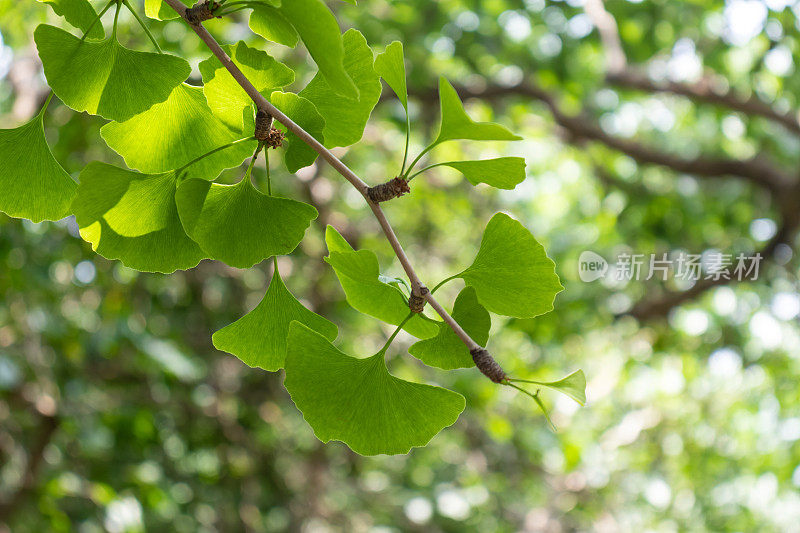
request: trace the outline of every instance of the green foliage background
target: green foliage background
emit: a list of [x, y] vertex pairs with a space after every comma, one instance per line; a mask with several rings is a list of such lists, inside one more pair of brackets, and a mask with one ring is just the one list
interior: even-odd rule
[[[360, 458], [340, 443], [318, 443], [283, 388], [281, 375], [251, 369], [211, 346], [211, 333], [235, 320], [258, 303], [271, 274], [268, 261], [247, 271], [204, 260], [197, 269], [168, 276], [138, 273], [93, 254], [72, 221], [36, 224], [0, 217], [0, 502], [26, 487], [18, 504], [2, 512], [0, 528], [12, 531], [618, 531], [794, 531], [800, 521], [800, 388], [800, 332], [797, 316], [784, 311], [798, 302], [796, 260], [770, 266], [757, 282], [715, 289], [663, 319], [644, 323], [614, 315], [663, 288], [656, 280], [611, 287], [577, 280], [577, 256], [587, 248], [609, 257], [625, 247], [646, 254], [682, 248], [693, 252], [761, 245], [750, 229], [753, 220], [775, 217], [761, 191], [735, 179], [707, 182], [658, 167], [645, 167], [600, 146], [565, 143], [546, 108], [522, 95], [467, 102], [473, 118], [501, 121], [527, 139], [513, 146], [452, 144], [437, 148], [443, 158], [525, 155], [529, 177], [512, 192], [472, 186], [453, 170], [440, 168], [412, 182], [413, 192], [385, 208], [418, 271], [429, 284], [468, 266], [478, 248], [481, 231], [493, 213], [503, 209], [525, 224], [546, 247], [566, 288], [556, 299], [555, 311], [538, 318], [494, 323], [489, 347], [509, 374], [549, 379], [583, 367], [588, 381], [586, 408], [553, 394], [545, 396], [560, 432], [552, 434], [530, 400], [489, 382], [474, 369], [445, 372], [425, 367], [404, 351], [414, 340], [403, 333], [390, 352], [389, 367], [398, 377], [435, 381], [466, 396], [468, 407], [454, 426], [406, 456]], [[357, 27], [378, 52], [395, 38], [404, 41], [411, 94], [434, 90], [440, 74], [467, 86], [512, 84], [527, 77], [557, 93], [568, 110], [584, 109], [609, 127], [633, 114], [637, 139], [683, 155], [702, 153], [743, 158], [766, 150], [779, 163], [795, 165], [799, 141], [774, 124], [676, 97], [611, 90], [603, 84], [603, 55], [596, 32], [586, 35], [578, 2], [448, 0], [395, 2], [364, 0], [359, 6], [332, 4], [343, 29]], [[724, 2], [664, 2], [610, 2], [631, 62], [668, 61], [679, 43], [693, 42], [704, 65], [726, 76], [735, 88], [795, 109], [799, 78], [793, 68], [776, 75], [766, 57], [778, 47], [798, 57], [798, 14], [775, 4], [755, 37], [738, 46], [724, 39]], [[360, 247], [377, 250], [383, 272], [402, 273], [360, 196], [328, 167], [320, 164], [297, 175], [272, 174], [278, 193], [313, 203], [320, 213], [297, 252], [278, 261], [287, 286], [313, 309], [340, 326], [339, 346], [345, 353], [372, 354], [390, 333], [347, 305], [332, 269], [323, 262], [325, 224], [331, 223]], [[372, 185], [396, 174], [402, 155], [404, 117], [399, 102], [390, 98], [375, 109], [362, 143], [343, 153], [347, 163]], [[73, 112], [53, 101], [45, 127], [56, 157], [73, 176], [91, 160], [123, 163], [99, 138], [103, 119]], [[35, 58], [31, 35], [38, 22], [59, 23], [45, 4], [0, 0], [3, 62]], [[208, 54], [182, 22], [149, 22], [164, 49], [190, 59], [198, 82], [197, 63]], [[266, 44], [247, 30], [245, 17], [206, 23], [222, 42], [246, 41], [296, 65], [306, 52]], [[437, 100], [410, 98], [416, 152], [434, 135]], [[11, 107], [23, 94], [7, 76], [0, 81], [0, 126], [17, 126]], [[25, 481], [27, 451], [34, 450], [53, 413], [59, 423], [45, 447], [35, 480]], [[133, 48], [146, 49], [147, 40], [123, 12], [119, 38]], [[624, 187], [597, 179], [596, 163], [620, 176]], [[662, 129], [656, 116], [665, 109], [674, 120]], [[452, 302], [461, 282], [443, 289]]]

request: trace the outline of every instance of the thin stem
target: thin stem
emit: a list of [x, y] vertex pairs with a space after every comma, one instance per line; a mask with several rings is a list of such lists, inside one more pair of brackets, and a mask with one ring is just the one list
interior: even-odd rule
[[439, 288], [448, 282], [459, 277], [458, 273], [455, 275], [451, 276], [441, 281], [431, 290], [431, 294], [435, 293]]
[[52, 90], [51, 90], [42, 108], [38, 114], [37, 113], [37, 118], [43, 116], [45, 112], [48, 107], [51, 100], [54, 94]]
[[381, 349], [376, 354], [381, 354], [385, 353], [388, 348], [396, 337], [404, 325], [413, 317], [415, 313], [411, 312], [396, 328], [392, 334]]
[[265, 163], [267, 183], [267, 192], [269, 196], [272, 196], [271, 187], [270, 165], [269, 162], [269, 150], [265, 150]]
[[119, 0], [115, 0], [116, 2], [116, 8], [114, 20], [112, 30], [112, 37], [114, 37], [115, 38], [117, 33], [118, 19], [121, 8], [121, 1]]
[[159, 54], [163, 54], [163, 51], [159, 45], [155, 38], [139, 15], [130, 3], [129, 0], [122, 0], [124, 4], [133, 15], [139, 24], [145, 32], [155, 47]]
[[421, 151], [418, 155], [407, 168], [406, 175], [409, 174], [414, 167], [424, 155], [437, 145], [438, 143], [434, 142]]
[[250, 9], [251, 7], [250, 5], [247, 5], [232, 9], [231, 9], [227, 11], [216, 13], [215, 14], [215, 15], [220, 17], [229, 15], [242, 10]]
[[240, 143], [248, 141], [253, 140], [253, 137], [247, 137], [232, 142], [222, 146], [216, 148], [204, 154], [199, 156], [176, 170], [176, 172], [180, 172], [184, 170], [190, 166], [215, 153]]
[[93, 28], [94, 26], [102, 17], [107, 11], [117, 0], [110, 0], [97, 16], [95, 18], [86, 30], [80, 40], [82, 41], [85, 40], [89, 33]]
[[250, 179], [252, 170], [254, 166], [258, 156], [263, 147], [263, 146], [260, 142], [259, 144], [251, 157], [250, 161], [247, 168], [243, 181]]
[[410, 134], [410, 118], [408, 110], [406, 105], [405, 109], [406, 119], [406, 133], [405, 146], [403, 160], [400, 174], [401, 176], [405, 174], [406, 166], [408, 155], [409, 150]]
[[423, 168], [412, 175], [406, 179], [406, 181], [410, 181], [416, 177], [416, 176], [433, 168], [445, 165], [446, 165], [453, 162], [443, 162], [429, 165]]
[[548, 423], [553, 431], [557, 433], [557, 429], [552, 421], [543, 403], [538, 395], [539, 390], [534, 394], [524, 389], [509, 382], [505, 382], [504, 384], [512, 387], [531, 397], [536, 403], [543, 413]]

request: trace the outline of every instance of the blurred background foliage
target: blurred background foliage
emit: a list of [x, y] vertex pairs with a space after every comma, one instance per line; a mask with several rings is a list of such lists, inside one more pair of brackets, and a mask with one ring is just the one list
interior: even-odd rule
[[[245, 272], [206, 260], [193, 270], [169, 275], [142, 274], [93, 254], [71, 220], [34, 224], [0, 215], [0, 531], [381, 531], [800, 531], [800, 346], [798, 268], [791, 245], [780, 244], [757, 281], [713, 287], [657, 316], [641, 319], [629, 314], [636, 304], [680, 287], [657, 281], [581, 283], [577, 274], [577, 257], [586, 248], [602, 254], [760, 250], [779, 230], [782, 214], [769, 194], [750, 179], [700, 176], [646, 164], [558, 125], [546, 102], [519, 89], [531, 83], [555, 96], [563, 113], [578, 114], [608, 134], [682, 157], [706, 156], [744, 159], [763, 154], [795, 179], [799, 136], [771, 120], [666, 92], [641, 92], [607, 83], [603, 44], [581, 0], [562, 2], [494, 0], [363, 0], [359, 6], [331, 3], [342, 26], [359, 28], [378, 52], [393, 39], [404, 41], [412, 95], [413, 153], [435, 134], [437, 77], [443, 74], [466, 91], [487, 96], [465, 102], [474, 118], [499, 120], [527, 138], [511, 146], [456, 142], [437, 148], [433, 158], [521, 155], [528, 159], [528, 179], [511, 192], [471, 186], [454, 171], [439, 168], [414, 181], [413, 193], [385, 207], [424, 281], [431, 284], [469, 265], [491, 214], [503, 209], [522, 221], [547, 248], [566, 287], [552, 313], [532, 320], [494, 320], [489, 347], [511, 375], [548, 379], [582, 367], [588, 380], [586, 408], [553, 394], [544, 395], [560, 432], [551, 433], [531, 400], [489, 382], [474, 369], [446, 372], [425, 367], [404, 352], [413, 339], [400, 334], [388, 365], [397, 376], [440, 383], [467, 396], [467, 409], [456, 424], [406, 456], [358, 457], [340, 443], [318, 443], [282, 387], [282, 376], [252, 369], [211, 347], [210, 334], [255, 306], [270, 276], [269, 261]], [[616, 19], [628, 61], [660, 80], [694, 84], [710, 71], [744, 99], [754, 96], [796, 119], [800, 6], [789, 0], [610, 1], [606, 8]], [[273, 161], [273, 185], [279, 193], [314, 203], [321, 214], [296, 252], [279, 260], [288, 287], [308, 305], [340, 326], [339, 346], [347, 353], [370, 354], [381, 345], [390, 331], [348, 307], [332, 270], [322, 261], [324, 226], [331, 223], [358, 246], [377, 250], [385, 273], [402, 273], [359, 195], [323, 163], [290, 176]], [[61, 23], [44, 3], [0, 0], [0, 127], [14, 127], [36, 112], [47, 91], [31, 40], [38, 22]], [[402, 158], [403, 110], [386, 90], [359, 145], [337, 153], [368, 182], [378, 183], [397, 173]], [[61, 104], [51, 106], [44, 123], [56, 157], [74, 177], [92, 159], [123, 164], [98, 136], [102, 118], [72, 112]], [[304, 51], [266, 43], [249, 31], [243, 13], [206, 23], [221, 42], [243, 39], [294, 65], [309, 65], [296, 90], [314, 74]], [[182, 22], [149, 22], [164, 49], [188, 58], [195, 68], [208, 52]], [[123, 9], [119, 38], [134, 48], [150, 49], [145, 37]], [[451, 302], [460, 287], [451, 283], [442, 293]]]

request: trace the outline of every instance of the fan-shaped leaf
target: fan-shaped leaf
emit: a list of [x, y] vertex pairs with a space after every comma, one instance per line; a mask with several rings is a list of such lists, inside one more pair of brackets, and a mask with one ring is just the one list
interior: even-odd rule
[[76, 191], [77, 185], [54, 158], [46, 141], [41, 114], [25, 124], [13, 129], [0, 129], [0, 211], [17, 218], [26, 218], [36, 222], [61, 219], [69, 214], [69, 208]]
[[526, 164], [524, 158], [518, 157], [503, 157], [494, 159], [485, 160], [450, 162], [442, 164], [460, 171], [473, 185], [485, 183], [496, 188], [512, 190], [525, 179], [525, 168]]
[[308, 85], [298, 94], [312, 102], [325, 120], [324, 138], [326, 147], [348, 146], [360, 140], [369, 117], [381, 94], [381, 84], [373, 66], [374, 58], [371, 50], [362, 34], [353, 28], [343, 35], [344, 51], [344, 66], [347, 73], [360, 91], [357, 99], [341, 97], [322, 74], [317, 74]]
[[[412, 345], [408, 350], [410, 354], [415, 356], [428, 365], [448, 370], [452, 369], [473, 367], [474, 363], [470, 351], [447, 324], [440, 321], [438, 334], [433, 338], [422, 340]], [[488, 340], [491, 321], [488, 311], [478, 301], [473, 287], [465, 287], [458, 296], [454, 304], [452, 316], [456, 321], [479, 345], [485, 346]]]
[[35, 31], [34, 36], [48, 83], [58, 97], [67, 105], [73, 109], [99, 115], [112, 120], [123, 121], [167, 99], [174, 88], [186, 79], [191, 71], [189, 64], [181, 58], [171, 55], [134, 51], [121, 46], [114, 36], [104, 41], [82, 41], [70, 33], [50, 25], [39, 25]]
[[485, 229], [478, 254], [471, 266], [458, 275], [468, 284], [475, 288], [479, 302], [493, 313], [521, 318], [529, 318], [551, 311], [555, 295], [563, 289], [555, 272], [555, 265], [532, 235], [522, 224], [503, 213], [497, 213], [492, 218]]
[[[408, 302], [402, 291], [395, 284], [388, 284], [381, 281], [377, 257], [372, 251], [366, 250], [355, 251], [332, 226], [327, 226], [326, 238], [329, 254], [325, 259], [335, 271], [349, 303], [352, 307], [361, 312], [392, 324], [399, 325], [409, 314]], [[418, 338], [430, 338], [437, 334], [438, 328], [435, 322], [417, 314], [404, 324], [404, 329]]]
[[395, 377], [388, 372], [382, 352], [366, 359], [357, 359], [340, 351], [321, 335], [298, 322], [293, 322], [289, 329], [285, 385], [296, 405], [321, 441], [340, 440], [357, 453], [367, 455], [407, 453], [412, 447], [424, 446], [442, 429], [453, 424], [465, 407], [465, 398], [459, 394], [440, 387], [409, 382]]
[[182, 223], [187, 233], [213, 258], [239, 268], [248, 268], [270, 256], [288, 254], [298, 245], [311, 221], [317, 217], [317, 211], [310, 205], [292, 200], [264, 195], [253, 187], [248, 177], [244, 177], [237, 185], [212, 184], [204, 180], [194, 179], [187, 180], [180, 185], [175, 198]]
[[76, 198], [72, 205], [82, 238], [89, 242], [97, 253], [109, 259], [119, 259], [128, 267], [143, 271], [170, 273], [178, 269], [193, 268], [207, 255], [186, 235], [180, 222], [174, 200], [176, 177], [174, 172], [151, 175], [137, 173], [99, 162], [92, 162], [82, 170]]
[[557, 381], [549, 382], [543, 382], [528, 380], [517, 380], [537, 384], [561, 392], [573, 399], [581, 405], [584, 405], [586, 401], [585, 388], [586, 390], [586, 380], [583, 371], [580, 369]]
[[[214, 55], [200, 63], [200, 69], [204, 85], [203, 89], [211, 110], [226, 124], [238, 132], [243, 128], [243, 110], [253, 105], [252, 100]], [[241, 40], [235, 47], [226, 47], [233, 61], [257, 89], [267, 97], [272, 90], [291, 84], [294, 80], [294, 73], [290, 68], [274, 59], [265, 52], [249, 47]]]
[[336, 325], [305, 307], [288, 291], [281, 278], [276, 267], [272, 280], [263, 298], [256, 308], [235, 322], [212, 334], [212, 342], [217, 349], [233, 354], [249, 366], [271, 371], [276, 371], [283, 368], [286, 356], [287, 342], [289, 326], [292, 321], [298, 321], [323, 335], [326, 339], [333, 341], [337, 337], [338, 329]]
[[[293, 93], [275, 92], [270, 95], [270, 102], [320, 142], [324, 142], [324, 133], [325, 121], [319, 113], [313, 103], [306, 99]], [[316, 159], [318, 155], [316, 151], [287, 129], [281, 124], [274, 125], [286, 133], [284, 142], [287, 146], [284, 155], [285, 163], [289, 171], [293, 173], [302, 168], [312, 164]]]
[[[124, 122], [111, 122], [101, 128], [101, 135], [108, 145], [123, 157], [128, 167], [144, 172], [162, 172], [181, 167], [196, 158], [218, 147], [252, 134], [252, 132], [233, 131], [214, 116], [206, 102], [202, 88], [182, 84], [174, 89], [167, 100]], [[253, 140], [235, 145], [205, 157], [191, 166], [192, 176], [213, 179], [224, 169], [237, 166], [253, 153], [257, 143]]]
[[467, 114], [455, 89], [444, 77], [440, 77], [439, 90], [441, 117], [440, 132], [434, 144], [456, 139], [471, 140], [520, 140], [523, 139], [499, 124], [473, 121]]
[[283, 15], [279, 10], [267, 5], [254, 6], [249, 21], [249, 26], [252, 31], [266, 39], [292, 48], [296, 46], [299, 38], [297, 32], [292, 25]]
[[102, 39], [105, 35], [102, 24], [97, 20], [97, 13], [88, 0], [37, 0], [50, 5], [56, 14], [63, 17], [71, 25], [85, 32], [91, 27], [91, 29], [86, 37], [92, 39]]
[[403, 46], [400, 41], [395, 41], [388, 45], [383, 53], [377, 55], [375, 59], [374, 68], [378, 75], [382, 77], [396, 94], [407, 111], [408, 104], [406, 75], [404, 61]]

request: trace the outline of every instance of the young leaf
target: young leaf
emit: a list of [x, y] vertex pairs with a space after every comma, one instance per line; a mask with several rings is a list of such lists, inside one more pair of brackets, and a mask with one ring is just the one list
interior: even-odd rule
[[281, 3], [280, 11], [288, 21], [292, 24], [307, 48], [319, 69], [330, 85], [337, 93], [348, 98], [357, 99], [359, 95], [357, 87], [350, 78], [344, 68], [344, 48], [340, 31], [338, 24], [334, 16], [322, 0], [293, 0]]
[[58, 220], [70, 214], [69, 208], [78, 186], [54, 158], [46, 141], [43, 124], [43, 118], [40, 114], [27, 123], [14, 129], [0, 129], [0, 206], [0, 210], [10, 216], [20, 218], [26, 218], [36, 222], [44, 220]]
[[253, 7], [253, 10], [249, 19], [249, 26], [252, 31], [268, 40], [293, 48], [296, 46], [299, 38], [297, 32], [288, 20], [282, 15], [280, 11], [270, 6], [262, 4]]
[[[167, 100], [152, 107], [148, 110], [123, 122], [110, 122], [101, 128], [100, 132], [107, 145], [123, 157], [128, 167], [143, 172], [156, 173], [178, 168], [218, 147], [252, 134], [252, 126], [249, 132], [232, 130], [216, 118], [207, 104], [202, 88], [181, 84], [174, 89]], [[235, 145], [210, 155], [191, 165], [190, 171], [193, 176], [214, 179], [224, 169], [237, 166], [254, 152], [256, 140]]]
[[573, 399], [581, 405], [584, 405], [586, 401], [585, 391], [586, 385], [586, 380], [583, 371], [580, 369], [557, 381], [549, 382], [544, 382], [520, 379], [511, 379], [513, 381], [536, 384], [561, 392]]
[[348, 146], [358, 142], [362, 137], [367, 121], [381, 94], [381, 84], [373, 66], [374, 58], [371, 50], [362, 34], [354, 29], [346, 31], [343, 37], [345, 58], [344, 63], [345, 70], [360, 91], [357, 99], [343, 98], [332, 88], [324, 76], [317, 74], [308, 85], [298, 94], [312, 102], [325, 120], [324, 138], [326, 147]]
[[84, 111], [112, 120], [123, 121], [167, 99], [174, 88], [186, 79], [192, 71], [189, 65], [184, 59], [172, 55], [134, 51], [121, 46], [113, 35], [104, 41], [82, 41], [64, 30], [48, 25], [39, 25], [35, 31], [34, 36], [48, 83], [58, 97], [68, 106], [77, 111]]
[[388, 45], [383, 53], [377, 55], [375, 59], [374, 68], [378, 75], [383, 78], [399, 98], [406, 111], [408, 110], [408, 103], [406, 75], [404, 61], [403, 46], [400, 41], [395, 41]]
[[555, 265], [532, 235], [522, 224], [503, 213], [496, 213], [485, 228], [479, 251], [472, 265], [458, 275], [468, 284], [475, 288], [479, 302], [490, 311], [502, 315], [523, 318], [529, 318], [552, 311], [555, 295], [563, 289], [555, 272]]
[[97, 13], [88, 0], [37, 0], [40, 2], [49, 4], [55, 13], [60, 16], [64, 17], [69, 24], [79, 29], [84, 33], [91, 27], [86, 37], [90, 39], [102, 39], [105, 35], [102, 24], [99, 21], [95, 22], [97, 18]]
[[463, 161], [443, 163], [443, 166], [448, 166], [457, 170], [463, 174], [471, 184], [476, 185], [480, 183], [484, 183], [497, 188], [510, 190], [514, 188], [525, 179], [525, 168], [526, 164], [524, 158], [518, 157], [504, 157], [495, 159], [471, 161]]
[[[293, 93], [287, 93], [276, 91], [269, 96], [271, 103], [319, 141], [324, 142], [324, 136], [325, 120], [319, 113], [313, 103], [306, 99]], [[284, 155], [284, 160], [288, 170], [293, 173], [302, 168], [310, 165], [316, 160], [318, 153], [294, 134], [286, 129], [283, 125], [275, 123], [275, 127], [285, 132], [286, 136], [283, 143], [287, 145]]]
[[[162, 1], [164, 0], [145, 0], [145, 15], [156, 20], [167, 20], [179, 18], [179, 15], [167, 4]], [[190, 0], [181, 0], [182, 3], [188, 7], [189, 7], [194, 3]]]
[[119, 259], [127, 266], [141, 271], [171, 273], [178, 269], [192, 268], [207, 256], [185, 233], [180, 222], [174, 200], [175, 183], [176, 177], [174, 172], [152, 175], [144, 175], [99, 162], [92, 162], [84, 168], [80, 175], [80, 184], [71, 208], [75, 215], [83, 239], [91, 243], [96, 252], [109, 259]]
[[[211, 109], [223, 122], [236, 131], [241, 131], [243, 124], [243, 110], [252, 105], [252, 100], [214, 55], [200, 63], [200, 69], [204, 85], [203, 90]], [[266, 96], [275, 89], [291, 84], [294, 80], [294, 73], [290, 68], [274, 59], [265, 52], [249, 47], [241, 40], [235, 48], [227, 47], [233, 61], [258, 90]]]
[[276, 371], [283, 368], [286, 356], [287, 338], [290, 322], [297, 321], [321, 334], [330, 341], [334, 341], [338, 333], [337, 326], [321, 316], [305, 308], [286, 288], [280, 276], [277, 268], [275, 268], [272, 280], [263, 298], [256, 308], [235, 322], [212, 334], [212, 342], [217, 349], [233, 354], [249, 366], [261, 368], [268, 371]]
[[[408, 352], [428, 365], [447, 370], [459, 368], [469, 368], [475, 365], [468, 349], [448, 325], [442, 322], [438, 324], [439, 330], [438, 334], [433, 338], [422, 340], [410, 346]], [[465, 287], [459, 294], [454, 304], [452, 316], [456, 321], [479, 345], [485, 346], [488, 340], [491, 321], [488, 311], [478, 301], [473, 287]]]
[[186, 180], [179, 186], [175, 199], [184, 229], [211, 257], [238, 268], [248, 268], [270, 256], [288, 254], [299, 244], [311, 222], [317, 217], [317, 210], [310, 205], [292, 200], [264, 195], [254, 188], [249, 178], [245, 177], [236, 185], [212, 184], [205, 180], [195, 179]]
[[440, 133], [433, 144], [438, 144], [446, 141], [459, 139], [466, 140], [521, 140], [522, 137], [515, 135], [503, 126], [494, 123], [478, 122], [473, 121], [467, 114], [455, 89], [444, 77], [440, 77], [439, 90], [441, 117]]
[[[326, 238], [329, 254], [325, 259], [335, 271], [349, 304], [358, 311], [395, 325], [400, 325], [409, 314], [409, 309], [406, 298], [398, 287], [381, 281], [377, 257], [372, 251], [366, 250], [355, 251], [332, 226], [327, 226]], [[435, 336], [438, 332], [437, 323], [416, 314], [402, 328], [415, 336], [423, 339]]]
[[439, 387], [405, 381], [391, 375], [386, 367], [383, 353], [364, 359], [358, 359], [341, 352], [320, 334], [295, 321], [289, 327], [285, 386], [295, 404], [321, 441], [340, 440], [361, 455], [394, 454], [405, 454], [413, 447], [424, 446], [442, 429], [453, 424], [465, 407], [465, 398], [458, 393]]

